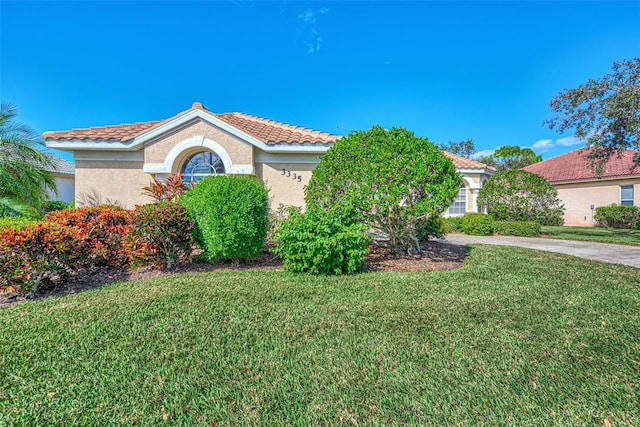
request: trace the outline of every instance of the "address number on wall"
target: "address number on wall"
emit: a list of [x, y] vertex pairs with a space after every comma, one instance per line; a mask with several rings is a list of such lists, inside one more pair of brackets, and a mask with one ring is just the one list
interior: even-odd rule
[[295, 173], [285, 169], [281, 169], [281, 175], [292, 178], [292, 179], [298, 181], [296, 182], [301, 182], [301, 175]]

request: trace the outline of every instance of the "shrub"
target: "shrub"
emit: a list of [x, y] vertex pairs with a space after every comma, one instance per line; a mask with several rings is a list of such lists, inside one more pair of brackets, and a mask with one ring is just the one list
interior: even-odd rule
[[276, 239], [276, 235], [283, 222], [287, 219], [292, 215], [299, 214], [303, 211], [300, 207], [287, 205], [281, 203], [275, 210], [270, 210], [268, 216], [269, 222], [269, 226], [267, 236], [267, 241], [272, 241]]
[[45, 215], [50, 212], [60, 210], [69, 209], [69, 204], [63, 201], [55, 200], [57, 201], [49, 201], [44, 204], [43, 209], [43, 214]]
[[107, 205], [102, 205], [95, 207], [86, 207], [73, 210], [64, 210], [51, 212], [45, 216], [44, 220], [53, 222], [64, 227], [71, 227], [78, 238], [87, 249], [81, 252], [88, 254], [86, 259], [81, 260], [81, 264], [87, 266], [109, 266], [119, 268], [128, 265], [128, 256], [125, 246], [125, 239], [130, 227], [130, 212], [117, 206]]
[[416, 225], [416, 229], [417, 237], [419, 241], [425, 241], [431, 238], [441, 238], [446, 234], [445, 230], [445, 226], [444, 219], [439, 215], [431, 215], [424, 219], [419, 220]]
[[462, 231], [467, 234], [472, 235], [476, 235], [485, 236], [491, 234], [493, 230], [493, 218], [489, 215], [481, 213], [467, 213], [462, 217], [461, 224]]
[[497, 234], [527, 237], [534, 237], [539, 236], [541, 232], [541, 228], [540, 224], [534, 221], [525, 221], [521, 222], [509, 221], [493, 221], [493, 232]]
[[259, 256], [264, 245], [268, 227], [268, 193], [263, 183], [253, 177], [238, 175], [230, 176], [212, 176], [204, 179], [180, 197], [180, 201], [187, 209], [196, 226], [195, 238], [203, 249], [205, 258], [212, 260], [233, 260], [250, 259]]
[[368, 240], [365, 226], [354, 222], [353, 212], [346, 209], [334, 208], [325, 211], [318, 209], [309, 210], [305, 214], [293, 213], [282, 225], [277, 234], [278, 243], [274, 251], [282, 257], [285, 270], [296, 273], [327, 274], [334, 274], [353, 273], [363, 264]]
[[640, 207], [612, 204], [610, 205], [597, 207], [594, 218], [600, 226], [622, 229], [628, 229], [637, 228], [640, 223]]
[[144, 193], [158, 202], [161, 201], [171, 201], [176, 199], [187, 191], [187, 186], [185, 185], [181, 174], [177, 173], [167, 177], [163, 182], [154, 178], [152, 182], [147, 186], [143, 188]]
[[54, 283], [63, 282], [76, 267], [76, 263], [85, 256], [82, 249], [82, 244], [71, 228], [48, 222], [38, 222], [29, 224], [19, 229], [5, 228], [0, 235], [0, 288], [8, 288], [17, 292], [34, 292]]
[[556, 189], [542, 176], [523, 170], [510, 170], [497, 173], [488, 181], [480, 191], [478, 197], [478, 205], [487, 207], [487, 213], [497, 220], [512, 221], [535, 221], [543, 225], [563, 225], [564, 207], [558, 197]]
[[443, 218], [443, 230], [445, 233], [456, 232], [454, 231], [462, 232], [462, 216], [457, 216], [459, 217], [451, 217]]
[[308, 208], [328, 209], [334, 205], [351, 206], [356, 209], [361, 221], [367, 225], [382, 231], [390, 247], [399, 252], [417, 253], [421, 249], [418, 235], [421, 222], [433, 216], [438, 215], [448, 208], [458, 192], [462, 181], [451, 160], [435, 145], [425, 138], [416, 137], [412, 132], [402, 128], [385, 129], [380, 126], [376, 126], [367, 131], [355, 131], [337, 141], [320, 160], [305, 191], [305, 198]]
[[34, 223], [34, 221], [24, 217], [0, 217], [0, 229], [21, 229], [26, 226]]
[[192, 232], [195, 225], [184, 206], [173, 202], [164, 201], [158, 203], [139, 206], [133, 211], [131, 220], [132, 226], [131, 230], [127, 237], [127, 247], [130, 258], [134, 264], [151, 264], [163, 268], [171, 269], [178, 263], [190, 261], [193, 241]]

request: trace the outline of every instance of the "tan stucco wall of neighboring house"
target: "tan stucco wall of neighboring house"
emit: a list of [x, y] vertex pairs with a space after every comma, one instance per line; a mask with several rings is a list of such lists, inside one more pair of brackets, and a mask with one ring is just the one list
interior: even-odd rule
[[[147, 163], [164, 163], [168, 153], [175, 147], [181, 143], [191, 139], [195, 136], [203, 136], [213, 141], [221, 146], [228, 154], [234, 164], [245, 165], [249, 165], [253, 164], [253, 146], [250, 144], [202, 120], [199, 120], [181, 129], [159, 138], [146, 144], [144, 148], [144, 161]], [[175, 162], [173, 172], [179, 172], [179, 168], [183, 159], [199, 150], [195, 147], [181, 153], [181, 157]]]
[[595, 222], [593, 216], [595, 213], [595, 209], [590, 209], [592, 204], [595, 208], [612, 204], [620, 204], [620, 187], [627, 185], [634, 185], [634, 206], [640, 206], [640, 177], [635, 178], [619, 179], [605, 179], [597, 181], [570, 183], [556, 183], [554, 185], [558, 191], [558, 196], [562, 201], [565, 207], [565, 225], [570, 226], [594, 226]]
[[76, 173], [75, 198], [77, 208], [86, 205], [87, 198], [92, 195], [99, 197], [101, 202], [112, 201], [125, 208], [131, 209], [137, 204], [149, 203], [151, 199], [143, 195], [143, 187], [149, 185], [152, 177], [142, 171], [143, 162], [133, 161], [89, 161], [76, 159]]

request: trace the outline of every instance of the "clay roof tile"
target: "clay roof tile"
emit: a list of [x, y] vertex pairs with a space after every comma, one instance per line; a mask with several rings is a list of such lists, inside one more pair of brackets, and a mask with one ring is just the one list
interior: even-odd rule
[[621, 157], [614, 155], [608, 160], [600, 177], [592, 170], [589, 160], [585, 158], [590, 152], [585, 149], [578, 149], [562, 155], [537, 163], [528, 166], [522, 169], [535, 173], [544, 177], [551, 183], [578, 181], [587, 181], [604, 178], [611, 178], [635, 175], [640, 175], [640, 166], [634, 164], [634, 158], [639, 152], [635, 150], [626, 150]]
[[334, 141], [339, 137], [331, 134], [258, 117], [243, 113], [232, 113], [214, 114], [199, 102], [195, 102], [190, 108], [166, 120], [85, 128], [51, 132], [47, 132], [42, 136], [48, 140], [112, 140], [124, 142], [130, 140], [167, 122], [197, 109], [205, 111], [257, 139], [267, 144], [319, 143], [326, 144]]

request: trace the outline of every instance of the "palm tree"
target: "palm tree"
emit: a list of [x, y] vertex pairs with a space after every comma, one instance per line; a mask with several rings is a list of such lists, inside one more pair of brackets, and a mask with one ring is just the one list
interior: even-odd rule
[[55, 169], [54, 156], [43, 151], [45, 147], [44, 143], [36, 132], [30, 128], [16, 121], [17, 109], [14, 105], [3, 102], [0, 106], [0, 216], [16, 216], [21, 215], [36, 216], [40, 214], [43, 204], [49, 199], [48, 192], [52, 191], [57, 194], [55, 181], [50, 171]]

